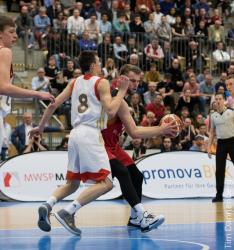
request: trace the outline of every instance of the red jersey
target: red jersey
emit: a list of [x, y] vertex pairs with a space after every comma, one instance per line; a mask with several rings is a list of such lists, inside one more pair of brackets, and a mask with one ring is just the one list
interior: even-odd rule
[[122, 136], [123, 129], [123, 125], [121, 121], [117, 115], [116, 117], [108, 121], [106, 129], [102, 130], [102, 135], [105, 143], [105, 147], [109, 158], [110, 160], [114, 159], [118, 159], [124, 166], [129, 166], [135, 164], [133, 160], [131, 158], [119, 145], [119, 141], [121, 134]]

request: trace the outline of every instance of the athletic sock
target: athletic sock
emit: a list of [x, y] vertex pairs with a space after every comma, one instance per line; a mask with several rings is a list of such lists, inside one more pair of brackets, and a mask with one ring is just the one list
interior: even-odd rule
[[137, 216], [140, 220], [143, 218], [143, 213], [144, 215], [145, 210], [142, 203], [140, 203], [136, 205], [135, 204], [134, 208], [136, 212]]
[[82, 207], [78, 201], [76, 200], [73, 201], [73, 202], [68, 205], [65, 209], [68, 213], [72, 215], [73, 214], [77, 211]]
[[53, 207], [57, 202], [57, 201], [56, 197], [52, 196], [45, 202], [48, 203], [51, 207], [52, 209]]
[[135, 209], [136, 208], [131, 208], [131, 213], [130, 217], [132, 218], [136, 218], [137, 217], [137, 213]]

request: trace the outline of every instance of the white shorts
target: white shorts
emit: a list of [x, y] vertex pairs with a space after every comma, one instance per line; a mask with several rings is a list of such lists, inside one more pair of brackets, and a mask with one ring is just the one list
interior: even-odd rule
[[96, 183], [104, 180], [108, 177], [112, 181], [111, 174], [111, 170], [108, 156], [104, 146], [103, 138], [99, 129], [90, 126], [84, 125], [79, 125], [71, 131], [69, 136], [68, 149], [68, 159], [67, 180], [80, 180], [84, 182]]

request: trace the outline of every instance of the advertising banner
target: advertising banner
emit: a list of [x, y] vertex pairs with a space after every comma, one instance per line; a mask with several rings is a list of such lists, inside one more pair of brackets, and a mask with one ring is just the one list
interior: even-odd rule
[[[215, 185], [215, 155], [210, 159], [206, 153], [190, 151], [180, 151], [176, 152], [170, 152], [151, 155], [141, 160], [136, 164], [144, 176], [143, 189], [143, 195], [152, 198], [175, 198], [198, 197], [214, 197], [216, 192]], [[227, 160], [226, 165], [225, 191], [224, 196], [229, 197], [234, 196], [234, 167], [231, 161]]]
[[[23, 201], [45, 201], [50, 197], [55, 188], [66, 183], [66, 169], [68, 160], [67, 151], [41, 151], [43, 152], [38, 152], [21, 155], [10, 159], [1, 165], [0, 170], [0, 191], [5, 195], [13, 199]], [[115, 187], [109, 192], [100, 197], [99, 200], [107, 200], [116, 198], [120, 196], [121, 192], [118, 181], [114, 180]], [[81, 183], [79, 190], [74, 194], [66, 198], [68, 200], [72, 200], [90, 184], [85, 184]]]

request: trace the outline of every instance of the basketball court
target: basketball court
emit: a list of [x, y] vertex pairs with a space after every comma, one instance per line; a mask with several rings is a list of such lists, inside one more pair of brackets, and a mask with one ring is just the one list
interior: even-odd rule
[[[211, 203], [211, 199], [178, 199], [156, 200], [145, 198], [143, 201], [147, 210], [155, 214], [164, 214], [166, 218], [165, 223], [157, 229], [147, 233], [141, 233], [140, 230], [125, 226], [128, 220], [129, 211], [129, 207], [124, 200], [120, 199], [109, 201], [96, 201], [85, 207], [80, 210], [76, 218], [76, 224], [82, 231], [82, 237], [77, 237], [71, 234], [67, 231], [56, 221], [55, 217], [51, 217], [52, 228], [51, 232], [47, 233], [40, 231], [37, 227], [37, 209], [40, 203], [24, 202], [0, 202], [0, 249], [9, 250], [17, 249], [58, 250], [73, 250], [77, 249], [84, 250], [104, 250], [108, 249], [119, 250], [137, 250], [176, 249], [181, 250], [186, 249], [193, 250], [197, 249], [210, 250], [234, 249], [234, 199], [227, 199], [222, 203]], [[68, 202], [62, 202], [55, 206], [55, 211], [65, 206]]]

